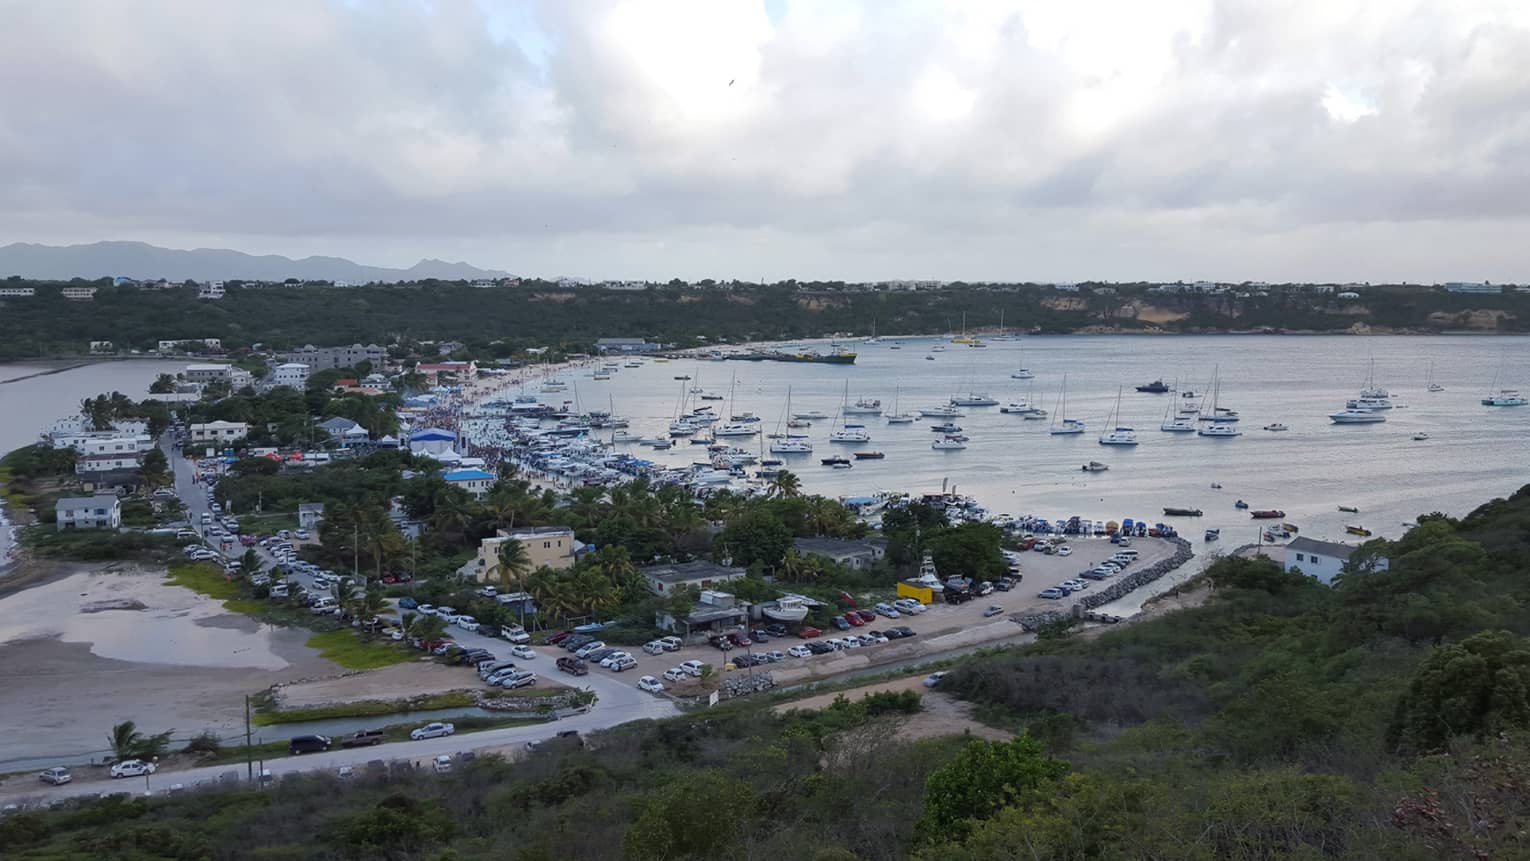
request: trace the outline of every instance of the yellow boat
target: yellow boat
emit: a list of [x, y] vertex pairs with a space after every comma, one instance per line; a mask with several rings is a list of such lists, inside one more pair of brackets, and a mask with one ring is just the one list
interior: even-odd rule
[[1373, 535], [1372, 531], [1363, 527], [1355, 525], [1350, 525], [1345, 527], [1345, 530], [1348, 534], [1366, 537]]

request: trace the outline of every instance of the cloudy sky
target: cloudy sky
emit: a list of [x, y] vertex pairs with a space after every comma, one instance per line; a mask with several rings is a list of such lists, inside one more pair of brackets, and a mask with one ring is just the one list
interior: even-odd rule
[[0, 243], [138, 239], [176, 247], [231, 247], [256, 253], [332, 254], [389, 266], [437, 256], [529, 274], [607, 277], [1052, 279], [1147, 278], [1430, 280], [1530, 280], [1530, 2], [1514, 0], [1212, 2], [1208, 0], [812, 0], [349, 0], [0, 1]]

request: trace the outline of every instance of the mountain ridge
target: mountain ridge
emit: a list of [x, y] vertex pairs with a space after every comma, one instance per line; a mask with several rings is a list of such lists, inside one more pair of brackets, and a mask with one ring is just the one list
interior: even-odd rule
[[449, 280], [510, 277], [508, 272], [478, 267], [468, 263], [425, 258], [406, 269], [368, 265], [335, 256], [311, 256], [295, 259], [279, 255], [253, 255], [239, 250], [216, 248], [172, 249], [137, 241], [103, 241], [92, 243], [59, 246], [18, 242], [0, 246], [0, 277], [16, 275], [28, 278], [63, 280], [74, 278], [126, 277], [138, 279], [161, 278], [174, 281], [246, 279], [253, 280], [283, 280], [289, 278], [357, 283], [410, 281], [432, 278]]

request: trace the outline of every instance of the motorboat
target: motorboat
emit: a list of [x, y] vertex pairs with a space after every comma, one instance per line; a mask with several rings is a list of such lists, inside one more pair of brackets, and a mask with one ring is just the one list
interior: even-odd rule
[[1250, 507], [1248, 503], [1241, 499], [1240, 499], [1235, 502], [1235, 508], [1242, 510], [1247, 509]]
[[862, 424], [846, 424], [844, 428], [829, 434], [829, 441], [837, 443], [861, 443], [870, 442], [871, 437]]
[[1222, 489], [1222, 484], [1218, 482], [1213, 482], [1209, 485], [1211, 489], [1218, 490]]
[[1144, 385], [1139, 385], [1135, 387], [1138, 392], [1147, 393], [1166, 393], [1171, 391], [1170, 386], [1160, 379]]
[[1347, 505], [1340, 505], [1336, 507], [1340, 512], [1353, 513], [1358, 513], [1359, 511], [1358, 507]]
[[951, 397], [950, 403], [954, 406], [962, 406], [966, 407], [981, 406], [996, 406], [999, 402], [987, 394], [973, 393], [969, 393], [965, 395]]
[[676, 375], [672, 378], [675, 380], [682, 381], [688, 381], [692, 378], [688, 375]]
[[1049, 413], [1044, 409], [1034, 406], [1018, 414], [1025, 420], [1040, 420], [1048, 418]]
[[810, 421], [799, 419], [793, 419], [787, 422], [787, 427], [790, 429], [804, 429], [812, 427], [812, 423]]
[[670, 440], [660, 440], [652, 444], [652, 448], [657, 451], [668, 450], [672, 448], [673, 444]]
[[958, 433], [963, 429], [959, 426], [950, 422], [943, 423], [930, 426], [930, 430], [934, 432], [946, 434], [953, 434]]
[[1364, 537], [1369, 537], [1373, 535], [1372, 531], [1361, 526], [1357, 525], [1347, 525], [1344, 531], [1348, 534]]
[[1163, 511], [1166, 516], [1198, 517], [1203, 515], [1202, 509], [1196, 509], [1176, 507], [1164, 507]]
[[628, 443], [641, 441], [642, 437], [636, 434], [625, 431], [619, 431], [612, 436], [613, 443]]
[[812, 442], [798, 437], [789, 437], [785, 439], [773, 441], [768, 449], [774, 454], [804, 454], [813, 452]]
[[1220, 529], [1207, 529], [1204, 533], [1204, 541], [1208, 542], [1217, 541], [1220, 537]]
[[699, 392], [699, 399], [705, 401], [720, 401], [725, 399], [723, 395], [711, 392]]
[[1337, 424], [1354, 424], [1381, 423], [1386, 421], [1386, 417], [1378, 412], [1366, 409], [1345, 408], [1347, 409], [1329, 415], [1331, 422]]
[[1028, 402], [1021, 400], [1022, 401], [1012, 402], [1001, 407], [1000, 412], [1004, 414], [1024, 414], [1028, 412], [1032, 409]]
[[958, 450], [966, 448], [966, 443], [957, 437], [947, 436], [940, 439], [934, 440], [931, 445], [931, 448], [937, 450]]
[[661, 443], [664, 443], [668, 448], [669, 442], [667, 439], [656, 437], [641, 437], [638, 441], [639, 445], [652, 446], [657, 446]]
[[962, 417], [963, 414], [952, 405], [947, 405], [921, 409], [918, 411], [920, 416], [930, 418], [955, 418]]
[[844, 464], [848, 465], [850, 463], [849, 459], [839, 455], [834, 455], [832, 456], [821, 459], [821, 464], [827, 466], [836, 466], [840, 464]]
[[1110, 468], [1106, 464], [1096, 461], [1091, 461], [1081, 467], [1082, 471], [1089, 472], [1101, 472], [1106, 471]]
[[859, 399], [854, 404], [845, 406], [843, 409], [844, 414], [849, 415], [880, 415], [882, 411], [882, 402], [878, 399]]
[[1029, 369], [1021, 368], [1011, 374], [1011, 377], [1015, 379], [1034, 379], [1035, 375]]
[[1444, 392], [1445, 390], [1444, 386], [1438, 383], [1430, 383], [1427, 388], [1427, 392], [1436, 393]]
[[1283, 423], [1276, 422], [1264, 426], [1262, 430], [1273, 432], [1281, 432], [1288, 431], [1289, 427]]
[[821, 411], [813, 410], [811, 411], [792, 413], [792, 418], [800, 420], [824, 420], [830, 417]]
[[1267, 510], [1254, 510], [1250, 512], [1253, 519], [1282, 519], [1285, 515], [1284, 511], [1276, 509], [1271, 509]]
[[857, 460], [874, 460], [885, 459], [885, 454], [880, 451], [873, 450], [871, 451], [861, 451], [853, 452], [853, 457]]
[[903, 582], [918, 587], [928, 589], [935, 593], [943, 593], [945, 586], [939, 577], [930, 552], [925, 552], [923, 556], [918, 575]]
[[1218, 421], [1201, 427], [1197, 430], [1197, 434], [1202, 437], [1215, 438], [1230, 438], [1241, 436], [1242, 432], [1232, 424]]
[[697, 432], [697, 428], [687, 420], [677, 420], [669, 424], [668, 430], [670, 437], [680, 437], [689, 436]]
[[800, 596], [784, 595], [774, 601], [765, 603], [760, 606], [760, 612], [766, 617], [776, 621], [787, 623], [800, 623], [806, 618], [810, 609]]
[[1392, 403], [1388, 398], [1365, 397], [1359, 397], [1361, 398], [1351, 399], [1346, 402], [1346, 409], [1385, 410], [1394, 408]]
[[1412, 435], [1412, 440], [1417, 441], [1426, 441], [1430, 439], [1428, 432], [1419, 432]]

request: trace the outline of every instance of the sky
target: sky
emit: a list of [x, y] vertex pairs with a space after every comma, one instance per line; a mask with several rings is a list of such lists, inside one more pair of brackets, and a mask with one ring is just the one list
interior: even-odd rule
[[406, 266], [423, 257], [460, 260], [526, 275], [640, 279], [1299, 280], [1530, 282], [1530, 10], [1525, 0], [1153, 0], [736, 0], [155, 0], [0, 0], [0, 243], [138, 240], [179, 248], [222, 247], [258, 253], [341, 255], [368, 264]]

